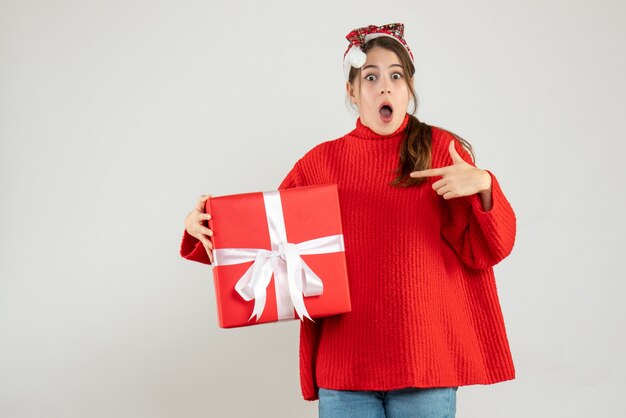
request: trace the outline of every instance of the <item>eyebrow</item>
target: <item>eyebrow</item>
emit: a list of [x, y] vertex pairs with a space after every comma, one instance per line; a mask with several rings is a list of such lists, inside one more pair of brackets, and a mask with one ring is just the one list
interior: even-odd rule
[[[379, 67], [375, 65], [371, 64], [367, 65], [362, 68], [362, 71], [367, 69], [370, 68], [374, 68], [378, 69]], [[393, 64], [388, 67], [390, 68], [396, 66], [401, 67], [402, 69], [402, 65], [398, 64]]]

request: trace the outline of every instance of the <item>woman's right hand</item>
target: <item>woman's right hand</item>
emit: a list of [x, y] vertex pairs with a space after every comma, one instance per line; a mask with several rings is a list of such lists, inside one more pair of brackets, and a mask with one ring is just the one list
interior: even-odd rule
[[210, 262], [213, 263], [213, 258], [212, 253], [213, 245], [211, 239], [213, 235], [213, 231], [204, 225], [203, 221], [208, 221], [211, 217], [210, 213], [205, 213], [205, 201], [211, 197], [211, 195], [201, 195], [201, 196], [193, 210], [188, 214], [185, 220], [185, 227], [187, 232], [192, 236], [199, 240], [204, 246], [209, 258]]

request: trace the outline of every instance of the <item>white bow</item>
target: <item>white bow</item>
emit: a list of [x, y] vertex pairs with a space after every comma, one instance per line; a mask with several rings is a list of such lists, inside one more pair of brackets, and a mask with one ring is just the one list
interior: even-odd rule
[[255, 260], [237, 282], [235, 288], [245, 301], [255, 300], [254, 308], [249, 320], [256, 316], [258, 320], [263, 312], [266, 301], [266, 290], [274, 273], [278, 316], [278, 320], [294, 318], [294, 307], [301, 321], [304, 316], [312, 320], [304, 304], [303, 296], [315, 296], [323, 294], [323, 282], [304, 261], [300, 255], [333, 253], [344, 251], [343, 235], [339, 234], [310, 240], [298, 243], [288, 243], [286, 237], [286, 233], [279, 191], [263, 192], [272, 250], [253, 248], [225, 248], [213, 250], [214, 266], [238, 264]]

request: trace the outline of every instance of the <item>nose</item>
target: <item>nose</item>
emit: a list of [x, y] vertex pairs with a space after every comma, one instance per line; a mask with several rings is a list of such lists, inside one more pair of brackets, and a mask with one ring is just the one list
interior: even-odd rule
[[383, 81], [383, 83], [380, 93], [381, 91], [381, 94], [387, 93], [391, 93], [390, 88], [389, 89], [387, 81]]

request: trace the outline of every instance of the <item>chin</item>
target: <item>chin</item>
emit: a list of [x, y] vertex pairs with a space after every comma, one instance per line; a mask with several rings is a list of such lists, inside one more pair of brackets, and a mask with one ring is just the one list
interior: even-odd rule
[[374, 123], [367, 122], [363, 124], [368, 127], [380, 135], [389, 135], [396, 131], [402, 122], [402, 118], [398, 120], [396, 114], [391, 122], [385, 123], [377, 115], [372, 119], [374, 119]]
[[397, 130], [400, 126], [402, 122], [401, 118], [400, 120], [395, 118], [391, 121], [387, 123], [380, 121], [379, 124], [381, 130], [383, 135], [387, 135], [391, 134]]

